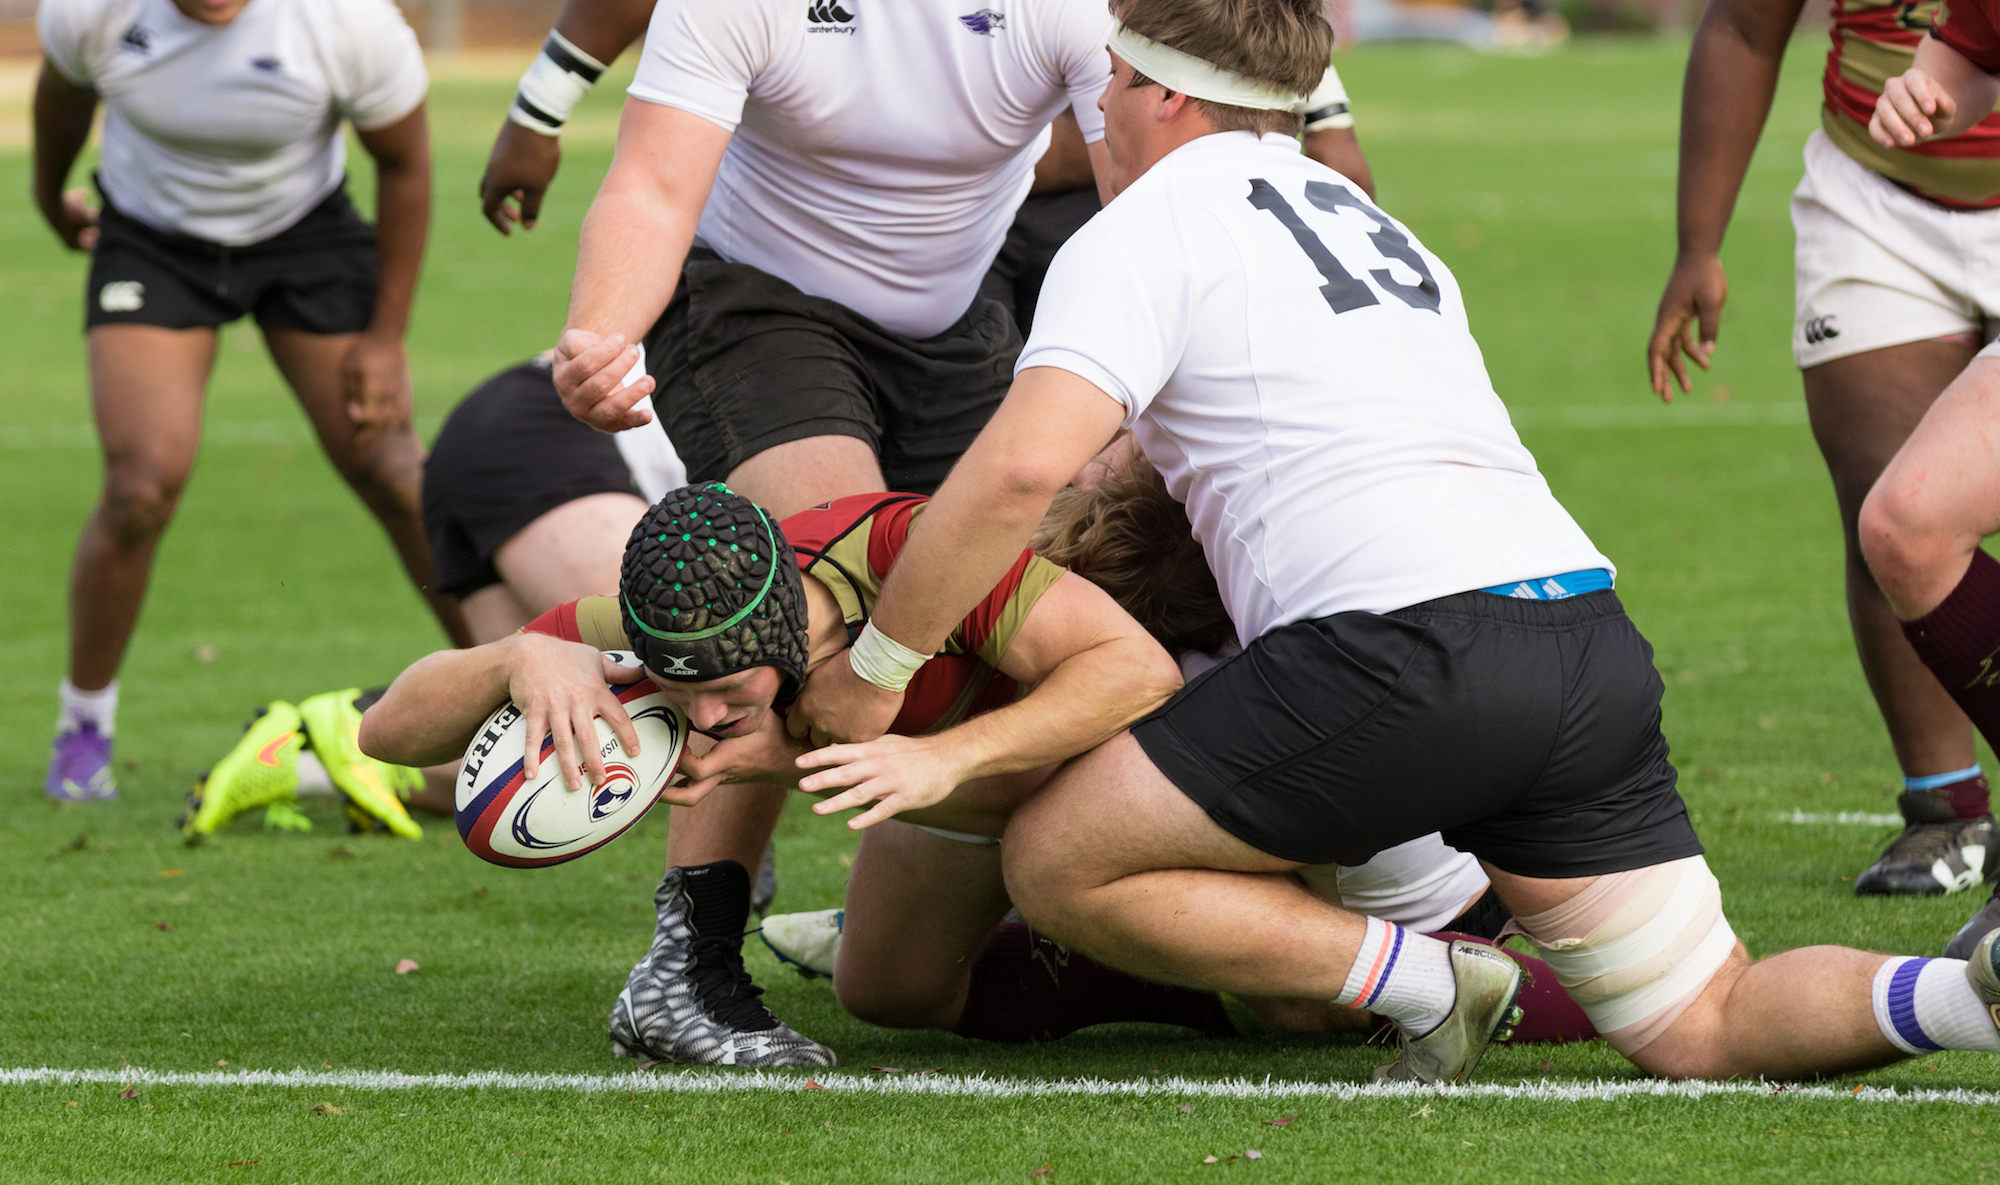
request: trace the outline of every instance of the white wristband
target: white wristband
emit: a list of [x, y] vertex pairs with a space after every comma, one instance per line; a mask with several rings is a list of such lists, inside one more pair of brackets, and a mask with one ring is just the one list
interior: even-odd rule
[[900, 693], [905, 689], [919, 668], [932, 657], [910, 649], [879, 630], [871, 622], [865, 626], [848, 651], [848, 660], [855, 673], [868, 682], [885, 690]]
[[605, 66], [552, 30], [539, 53], [521, 78], [516, 98], [509, 112], [509, 120], [546, 135], [556, 135], [579, 103], [603, 73]]

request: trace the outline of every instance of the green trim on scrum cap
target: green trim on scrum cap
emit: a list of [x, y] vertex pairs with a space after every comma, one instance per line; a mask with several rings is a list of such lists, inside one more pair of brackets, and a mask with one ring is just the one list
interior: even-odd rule
[[[635, 614], [621, 588], [620, 603], [629, 618], [644, 634], [657, 640], [681, 642], [698, 641], [712, 637], [738, 624], [762, 603], [769, 591], [777, 571], [778, 559], [774, 532], [761, 508], [751, 503], [767, 532], [768, 558], [766, 579], [756, 595], [727, 620], [698, 632], [680, 633], [660, 631], [649, 626]], [[720, 483], [715, 483], [709, 487], [730, 494], [736, 493]]]

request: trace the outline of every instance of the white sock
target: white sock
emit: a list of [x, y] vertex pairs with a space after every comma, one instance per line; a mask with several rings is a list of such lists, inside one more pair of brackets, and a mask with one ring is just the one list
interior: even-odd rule
[[81, 691], [65, 677], [58, 686], [61, 708], [57, 728], [59, 733], [80, 731], [84, 723], [92, 723], [99, 734], [107, 738], [114, 734], [119, 684], [115, 679], [103, 689], [96, 691]]
[[1418, 1037], [1436, 1028], [1449, 1014], [1456, 1002], [1456, 984], [1446, 943], [1370, 916], [1361, 947], [1335, 1002], [1391, 1018]]
[[1872, 991], [1874, 1014], [1883, 1036], [1904, 1052], [1917, 1056], [1941, 1050], [2000, 1052], [2000, 1028], [1965, 976], [1966, 962], [1952, 958], [1891, 958], [1877, 970]]

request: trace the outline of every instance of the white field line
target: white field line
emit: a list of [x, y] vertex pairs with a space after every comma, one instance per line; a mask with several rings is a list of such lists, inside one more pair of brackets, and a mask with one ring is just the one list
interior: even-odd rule
[[1833, 1101], [1942, 1103], [1973, 1106], [2000, 1106], [2000, 1092], [1968, 1089], [1898, 1091], [1894, 1088], [1774, 1085], [1770, 1083], [1649, 1080], [1429, 1086], [1414, 1084], [1321, 1083], [1298, 1081], [1204, 1080], [1169, 1077], [1136, 1080], [1062, 1079], [1054, 1081], [937, 1074], [817, 1075], [812, 1077], [756, 1071], [712, 1072], [682, 1070], [601, 1075], [492, 1072], [423, 1075], [384, 1071], [322, 1071], [158, 1072], [131, 1067], [116, 1070], [35, 1068], [0, 1069], [0, 1086], [98, 1084], [131, 1087], [262, 1087], [372, 1090], [504, 1090], [563, 1093], [725, 1094], [735, 1092], [800, 1093], [811, 1090], [870, 1096], [915, 1095], [986, 1098], [1139, 1097], [1352, 1101], [1380, 1099], [1453, 1098], [1565, 1103], [1651, 1098], [1697, 1100], [1712, 1097], [1749, 1097]]
[[1778, 822], [1803, 825], [1822, 825], [1826, 824], [1880, 826], [1901, 825], [1904, 821], [1900, 815], [1891, 813], [1841, 812], [1806, 812], [1795, 809], [1789, 812], [1779, 812], [1774, 816]]
[[[1518, 426], [1540, 428], [1597, 429], [1630, 429], [1796, 425], [1807, 423], [1803, 403], [1682, 404], [1666, 406], [1641, 401], [1630, 405], [1534, 407], [1511, 408], [1510, 415]], [[315, 440], [307, 423], [297, 420], [223, 421], [205, 423], [202, 443], [216, 445], [308, 444]], [[51, 424], [47, 425], [0, 425], [0, 450], [97, 448], [97, 436], [90, 424]], [[419, 434], [427, 438], [435, 433], [437, 421], [419, 422]]]

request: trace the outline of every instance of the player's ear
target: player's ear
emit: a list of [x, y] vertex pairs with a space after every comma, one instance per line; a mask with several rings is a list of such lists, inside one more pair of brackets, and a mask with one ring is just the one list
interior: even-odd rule
[[1168, 123], [1175, 119], [1192, 101], [1185, 93], [1168, 90], [1163, 90], [1163, 97], [1160, 105], [1156, 110], [1156, 119], [1162, 123]]

